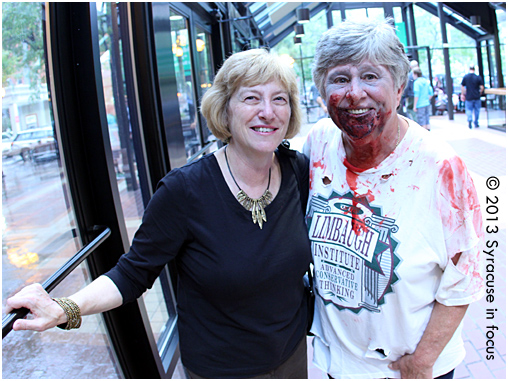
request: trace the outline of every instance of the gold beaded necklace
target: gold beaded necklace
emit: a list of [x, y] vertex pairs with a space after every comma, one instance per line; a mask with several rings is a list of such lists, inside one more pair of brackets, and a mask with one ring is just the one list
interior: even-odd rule
[[268, 183], [267, 188], [261, 197], [254, 199], [248, 196], [240, 187], [236, 181], [233, 175], [228, 161], [227, 152], [227, 145], [224, 149], [225, 157], [227, 166], [230, 174], [239, 191], [236, 196], [237, 199], [243, 207], [247, 210], [252, 211], [252, 220], [254, 224], [258, 224], [261, 230], [263, 226], [263, 222], [266, 222], [266, 214], [264, 209], [272, 200], [272, 194], [269, 190], [271, 175], [271, 166], [269, 170]]

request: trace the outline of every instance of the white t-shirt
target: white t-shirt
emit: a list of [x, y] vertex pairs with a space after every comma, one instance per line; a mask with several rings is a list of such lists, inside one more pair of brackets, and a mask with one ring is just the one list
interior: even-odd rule
[[[310, 159], [310, 192], [307, 210], [307, 222], [315, 264], [316, 313], [312, 330], [316, 337], [314, 341], [314, 364], [335, 378], [400, 378], [400, 372], [389, 370], [388, 365], [405, 354], [413, 353], [426, 327], [436, 300], [446, 306], [466, 305], [481, 298], [484, 292], [482, 246], [483, 239], [481, 211], [474, 185], [462, 161], [447, 143], [435, 141], [420, 125], [408, 120], [410, 127], [397, 148], [377, 167], [362, 171], [351, 166], [346, 159], [341, 132], [331, 119], [323, 119], [312, 128], [304, 147], [304, 152]], [[433, 366], [434, 377], [447, 373], [456, 367], [465, 356], [461, 333], [462, 323]], [[450, 260], [457, 252], [462, 254], [456, 266]]]

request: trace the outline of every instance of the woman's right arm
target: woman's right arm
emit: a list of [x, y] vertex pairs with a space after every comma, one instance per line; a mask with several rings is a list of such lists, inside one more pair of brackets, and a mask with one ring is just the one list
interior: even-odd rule
[[[24, 288], [15, 295], [7, 300], [7, 304], [6, 313], [22, 307], [29, 309], [33, 315], [33, 319], [29, 320], [25, 319], [19, 319], [13, 323], [13, 330], [25, 330], [44, 331], [67, 322], [67, 318], [64, 311], [47, 293], [40, 284], [33, 284]], [[90, 284], [70, 297], [79, 307], [82, 315], [83, 316], [107, 311], [122, 305], [123, 301], [122, 295], [113, 281], [106, 276], [101, 276]]]
[[[165, 265], [176, 256], [183, 244], [189, 237], [187, 226], [184, 216], [188, 213], [187, 192], [184, 178], [180, 171], [173, 171], [161, 181], [144, 214], [142, 223], [135, 236], [130, 251], [122, 256], [116, 266], [105, 275], [103, 275], [69, 298], [78, 305], [82, 316], [108, 311], [121, 305], [137, 299], [147, 288], [151, 287]], [[34, 284], [24, 288], [18, 293], [6, 301], [6, 312], [23, 307], [29, 309], [33, 316], [34, 320], [19, 319], [13, 323], [13, 330], [28, 330], [43, 331], [67, 322], [67, 317], [64, 311], [44, 290], [40, 284]], [[193, 167], [203, 171], [201, 167]]]

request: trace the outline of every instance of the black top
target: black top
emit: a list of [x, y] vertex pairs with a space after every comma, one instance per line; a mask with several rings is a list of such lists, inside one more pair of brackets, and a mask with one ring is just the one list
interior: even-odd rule
[[479, 100], [481, 95], [480, 92], [480, 85], [485, 85], [481, 77], [473, 73], [469, 73], [464, 76], [461, 84], [466, 87], [466, 101], [475, 100]]
[[[267, 220], [262, 229], [252, 222], [251, 212], [244, 209], [231, 192], [223, 177], [215, 156], [210, 154], [193, 163], [172, 171], [162, 179], [144, 214], [143, 221], [133, 240], [130, 250], [107, 275], [113, 280], [122, 294], [124, 303], [135, 300], [155, 281], [164, 266], [175, 257], [179, 275], [177, 295], [178, 323], [182, 364], [204, 378], [246, 378], [265, 373], [277, 367], [290, 357], [305, 334], [307, 313], [302, 278], [311, 260], [311, 252], [299, 196], [297, 181], [288, 156], [278, 153], [282, 176], [281, 187], [274, 200], [265, 208]], [[308, 164], [302, 171], [308, 185]]]

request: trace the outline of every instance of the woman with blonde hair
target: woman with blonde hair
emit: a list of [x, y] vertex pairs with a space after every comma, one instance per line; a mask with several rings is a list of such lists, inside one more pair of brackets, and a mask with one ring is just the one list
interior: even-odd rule
[[68, 299], [54, 301], [37, 285], [29, 286], [7, 301], [8, 310], [23, 307], [30, 308], [35, 320], [19, 320], [14, 323], [13, 329], [45, 330], [63, 323], [68, 328], [79, 326], [80, 316], [105, 311], [135, 300], [152, 285], [162, 269], [170, 261], [175, 259], [178, 271], [177, 304], [181, 359], [191, 378], [307, 378], [306, 326], [307, 322], [307, 307], [302, 278], [311, 259], [310, 246], [306, 233], [298, 184], [308, 184], [308, 162], [302, 155], [279, 146], [284, 139], [293, 137], [298, 133], [301, 119], [295, 73], [276, 56], [263, 49], [256, 49], [234, 54], [224, 62], [211, 87], [203, 98], [201, 110], [215, 136], [229, 143], [217, 151], [187, 165], [173, 170], [162, 179], [144, 214], [143, 222], [136, 234], [129, 252], [122, 257], [114, 268]]

